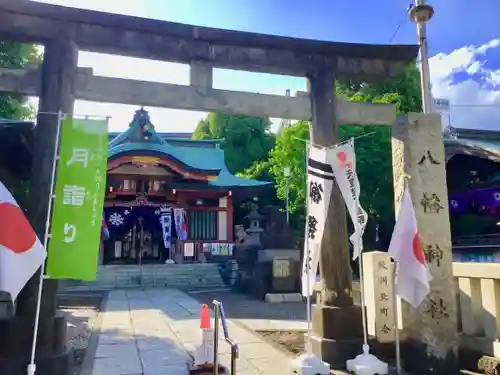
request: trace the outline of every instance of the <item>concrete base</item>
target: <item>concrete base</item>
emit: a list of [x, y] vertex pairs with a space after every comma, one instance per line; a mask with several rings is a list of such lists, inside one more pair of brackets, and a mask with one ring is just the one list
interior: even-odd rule
[[363, 345], [363, 353], [355, 357], [354, 359], [346, 361], [346, 367], [348, 371], [352, 372], [357, 375], [387, 375], [389, 371], [388, 368], [388, 364], [379, 360], [378, 358], [373, 355], [369, 353], [369, 345]]
[[[38, 357], [35, 362], [36, 366], [36, 375], [65, 375], [70, 374], [71, 369], [74, 356], [72, 350], [68, 350], [55, 356], [47, 357]], [[0, 367], [2, 375], [27, 375], [27, 367], [29, 363], [29, 357], [18, 358], [0, 358]]]
[[322, 361], [314, 355], [307, 353], [301, 355], [297, 358], [293, 360], [292, 365], [296, 373], [300, 375], [330, 375], [330, 366], [326, 363]]
[[360, 353], [363, 343], [363, 339], [354, 339], [348, 340], [346, 339], [340, 340], [327, 339], [312, 335], [308, 337], [312, 352], [315, 355], [323, 361], [328, 363], [333, 369], [341, 369], [345, 368], [346, 361], [353, 358]]
[[458, 353], [449, 352], [444, 358], [439, 358], [427, 355], [427, 348], [425, 344], [411, 340], [406, 340], [404, 344], [401, 345], [401, 353], [404, 360], [404, 369], [408, 372], [415, 375], [429, 375], [433, 374], [438, 375], [455, 375], [460, 373], [460, 366], [458, 357]]
[[351, 306], [342, 308], [330, 306], [318, 305], [313, 305], [312, 312], [312, 333], [310, 337], [310, 342], [313, 354], [317, 355], [320, 359], [328, 363], [334, 368], [344, 368], [346, 361], [353, 358], [360, 353], [363, 343], [362, 312], [360, 306]]
[[[13, 317], [9, 319], [0, 319], [0, 359], [12, 357], [25, 357], [30, 355], [31, 351], [34, 324], [34, 320], [23, 317]], [[39, 327], [39, 331], [37, 343], [37, 355], [50, 357], [65, 351], [67, 335], [67, 323], [64, 315], [60, 314], [58, 316], [41, 320]]]
[[362, 316], [362, 309], [358, 306], [341, 307], [319, 305], [315, 304], [312, 308], [312, 330], [315, 335], [329, 339], [355, 339], [363, 337]]
[[[37, 344], [36, 375], [65, 375], [69, 374], [74, 354], [66, 349], [67, 329], [67, 324], [64, 315], [61, 314], [55, 317], [43, 319], [39, 327], [39, 332]], [[0, 319], [0, 373], [3, 375], [26, 375], [31, 351], [34, 320], [23, 317], [14, 317], [7, 319]]]
[[299, 303], [303, 302], [303, 298], [301, 294], [299, 293], [266, 293], [265, 298], [266, 302], [271, 303], [285, 303], [290, 302]]

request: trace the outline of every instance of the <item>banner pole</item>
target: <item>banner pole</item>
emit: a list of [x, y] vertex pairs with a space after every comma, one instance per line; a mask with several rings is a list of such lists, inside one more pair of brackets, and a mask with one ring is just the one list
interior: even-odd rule
[[[63, 114], [59, 111], [57, 114], [57, 123], [56, 138], [53, 153], [53, 161], [51, 175], [50, 189], [48, 206], [46, 219], [43, 245], [46, 252], [47, 252], [48, 243], [50, 235], [49, 232], [52, 207], [52, 202], [55, 197], [54, 191], [56, 167], [59, 159], [58, 152]], [[43, 289], [43, 285], [45, 269], [45, 260], [40, 267], [40, 278], [38, 288], [38, 292], [36, 309], [34, 326], [30, 362], [27, 368], [27, 375], [34, 375], [36, 371], [35, 357], [36, 353], [36, 343], [38, 334], [41, 304]]]
[[[356, 222], [354, 226], [356, 233], [356, 243], [354, 246], [355, 250], [358, 254], [359, 264], [360, 288], [360, 293], [362, 313], [363, 334], [364, 346], [364, 351], [369, 349], [368, 342], [367, 332], [366, 309], [366, 304], [364, 296], [364, 280], [363, 263], [362, 259], [363, 255], [361, 243], [362, 238], [361, 234], [359, 230], [359, 226]], [[355, 213], [358, 208], [358, 202], [359, 201], [355, 200]]]
[[[363, 335], [364, 344], [363, 351], [367, 353], [369, 350], [367, 329], [366, 310], [366, 303], [364, 293], [364, 278], [363, 263], [362, 259], [363, 255], [362, 236], [361, 228], [358, 221], [357, 216], [358, 209], [360, 205], [359, 198], [357, 195], [361, 193], [358, 190], [356, 196], [354, 197], [353, 202], [354, 205], [353, 210], [353, 221], [355, 233], [355, 244], [353, 244], [353, 249], [356, 255], [358, 255], [359, 263], [360, 289], [360, 293], [362, 313]], [[351, 146], [355, 156], [354, 138], [350, 138], [348, 142]], [[357, 169], [355, 165], [354, 167], [356, 168], [355, 172], [357, 176]]]
[[393, 267], [392, 279], [393, 283], [393, 303], [394, 325], [395, 348], [396, 362], [396, 372], [398, 375], [401, 374], [401, 357], [400, 348], [399, 325], [399, 321], [397, 305], [396, 277], [397, 273], [397, 262], [394, 260]]
[[[307, 317], [307, 324], [308, 340], [306, 344], [306, 351], [310, 353], [310, 338], [312, 326], [311, 311], [311, 274], [310, 264], [308, 264], [306, 270], [306, 280], [307, 295], [306, 299]], [[308, 184], [308, 168], [309, 146], [309, 141], [305, 140], [305, 166], [306, 188], [306, 200], [308, 196]], [[305, 235], [304, 239], [306, 252], [305, 256], [309, 257], [309, 243], [307, 233], [307, 220], [306, 222]], [[306, 206], [306, 210], [308, 210], [309, 200], [307, 200]]]

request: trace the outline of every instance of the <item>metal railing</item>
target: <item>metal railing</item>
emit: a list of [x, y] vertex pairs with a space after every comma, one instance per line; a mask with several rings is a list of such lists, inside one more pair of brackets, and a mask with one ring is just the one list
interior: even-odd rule
[[230, 375], [236, 375], [236, 361], [239, 355], [238, 347], [235, 341], [230, 338], [228, 333], [227, 324], [222, 302], [216, 301], [218, 300], [213, 300], [214, 318], [214, 370], [213, 374], [218, 375], [219, 373], [218, 351], [219, 335], [219, 320], [222, 324], [223, 332], [225, 340], [231, 347], [231, 354]]

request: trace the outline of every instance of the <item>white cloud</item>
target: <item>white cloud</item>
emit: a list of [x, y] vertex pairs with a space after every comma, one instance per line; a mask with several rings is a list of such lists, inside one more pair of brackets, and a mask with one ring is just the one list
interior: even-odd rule
[[[485, 53], [500, 49], [500, 39], [495, 39], [479, 46], [466, 46], [455, 50], [448, 54], [440, 53], [430, 59], [430, 70], [433, 96], [449, 98], [451, 107], [450, 116], [452, 126], [462, 128], [500, 130], [500, 69], [489, 68]], [[500, 62], [496, 61], [497, 67]], [[444, 120], [445, 125], [448, 120]]]

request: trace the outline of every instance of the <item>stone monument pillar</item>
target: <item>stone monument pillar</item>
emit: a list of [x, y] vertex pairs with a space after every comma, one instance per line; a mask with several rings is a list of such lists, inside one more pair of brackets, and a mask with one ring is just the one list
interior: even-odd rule
[[[310, 338], [310, 343], [314, 354], [335, 368], [344, 367], [347, 359], [351, 359], [361, 353], [363, 333], [361, 308], [353, 305], [352, 288], [352, 274], [349, 251], [345, 204], [337, 184], [334, 182], [326, 221], [323, 241], [321, 245], [320, 272], [322, 280], [322, 289], [316, 304], [312, 307], [312, 334]], [[310, 139], [315, 144], [323, 146], [331, 146], [339, 142], [339, 126], [336, 113], [335, 76], [333, 69], [327, 67], [309, 74], [309, 91], [312, 108], [312, 119], [310, 131]]]
[[[42, 242], [44, 236], [50, 192], [50, 185], [57, 128], [59, 111], [68, 114], [73, 113], [75, 80], [77, 69], [78, 51], [76, 45], [67, 39], [49, 41], [45, 46], [39, 102], [39, 112], [35, 129], [35, 147], [30, 181], [28, 203], [28, 218]], [[31, 352], [31, 347], [40, 275], [38, 271], [27, 284], [18, 297], [15, 318], [0, 321], [0, 367], [3, 375], [25, 375]], [[66, 348], [66, 319], [56, 311], [57, 281], [45, 280], [44, 284], [37, 346], [36, 375], [68, 375], [70, 368], [70, 355]]]
[[446, 163], [440, 115], [434, 114], [409, 114], [408, 117], [399, 119], [393, 127], [392, 143], [395, 204], [397, 213], [404, 189], [405, 174], [410, 176], [408, 182], [415, 209], [418, 229], [420, 234], [424, 253], [433, 278], [430, 294], [417, 311], [403, 301], [402, 308], [402, 323], [407, 339], [402, 348], [402, 352], [405, 366], [412, 374], [430, 374], [449, 375], [459, 373], [458, 358], [457, 314], [455, 285], [453, 276], [451, 240], [445, 164]]

